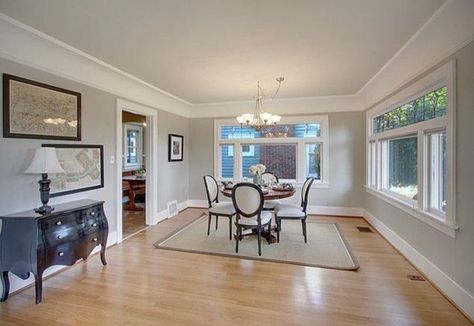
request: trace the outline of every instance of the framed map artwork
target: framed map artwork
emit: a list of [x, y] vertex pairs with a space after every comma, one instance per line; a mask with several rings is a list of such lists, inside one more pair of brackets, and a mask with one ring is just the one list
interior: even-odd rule
[[10, 138], [27, 138], [46, 139], [69, 140], [81, 140], [81, 94], [76, 92], [41, 83], [23, 78], [7, 74], [3, 74], [3, 136]]
[[50, 187], [50, 196], [55, 197], [104, 187], [103, 151], [103, 145], [87, 145], [55, 144], [43, 144], [42, 147], [55, 147], [60, 165], [64, 169], [65, 173], [50, 175], [51, 182]]

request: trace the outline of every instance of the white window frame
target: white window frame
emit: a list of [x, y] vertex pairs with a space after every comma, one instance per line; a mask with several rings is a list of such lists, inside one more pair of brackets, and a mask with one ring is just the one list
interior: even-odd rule
[[[447, 63], [411, 85], [367, 111], [366, 117], [367, 121], [367, 163], [366, 188], [369, 193], [383, 200], [444, 233], [454, 238], [458, 227], [456, 223], [455, 176], [455, 110], [456, 106], [455, 99], [456, 90], [455, 86], [455, 60]], [[418, 188], [417, 201], [411, 200], [384, 189], [382, 180], [386, 179], [387, 167], [382, 165], [387, 163], [383, 158], [384, 152], [383, 147], [387, 140], [406, 137], [411, 135], [417, 135]], [[441, 87], [447, 87], [447, 112], [445, 116], [373, 134], [373, 124], [374, 118]], [[435, 211], [430, 207], [429, 178], [430, 165], [429, 140], [429, 135], [440, 130], [445, 130], [447, 139], [446, 147], [447, 173], [447, 184], [446, 213], [439, 211]], [[375, 144], [375, 149], [369, 144]]]
[[[143, 144], [144, 130], [143, 126], [138, 124], [132, 123], [124, 123], [123, 126], [123, 167], [127, 169], [140, 168], [143, 166]], [[128, 151], [129, 151], [127, 141], [127, 135], [129, 130], [139, 130], [139, 136], [137, 146], [137, 163], [127, 163]]]
[[313, 187], [327, 188], [329, 185], [329, 124], [327, 115], [319, 115], [317, 116], [297, 116], [283, 117], [280, 124], [315, 123], [320, 124], [320, 136], [316, 137], [296, 138], [297, 137], [277, 138], [260, 138], [220, 139], [220, 131], [222, 126], [234, 126], [238, 125], [235, 119], [216, 119], [214, 122], [214, 145], [215, 150], [214, 161], [214, 173], [219, 180], [226, 181], [230, 180], [229, 178], [222, 178], [221, 164], [220, 145], [234, 145], [234, 178], [231, 180], [236, 182], [244, 181], [242, 167], [242, 152], [241, 154], [242, 145], [261, 144], [297, 144], [296, 179], [290, 180], [282, 180], [280, 181], [293, 183], [298, 186], [304, 183], [307, 168], [306, 151], [306, 144], [317, 143], [321, 143], [321, 178], [313, 183]]

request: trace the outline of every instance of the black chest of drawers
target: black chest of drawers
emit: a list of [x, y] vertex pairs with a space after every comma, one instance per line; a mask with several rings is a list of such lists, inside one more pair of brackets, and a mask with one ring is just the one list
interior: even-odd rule
[[55, 206], [55, 211], [43, 216], [36, 213], [33, 210], [4, 216], [0, 216], [1, 223], [0, 244], [0, 278], [2, 282], [3, 289], [0, 301], [4, 301], [8, 298], [9, 290], [9, 284], [8, 271], [23, 279], [27, 279], [31, 272], [35, 278], [36, 303], [40, 303], [42, 298], [42, 275], [47, 268], [54, 265], [62, 265], [71, 266], [79, 259], [86, 259], [97, 245], [101, 245], [100, 255], [102, 263], [106, 265], [105, 255], [108, 233], [108, 223], [103, 207], [104, 201], [84, 200], [80, 200]]

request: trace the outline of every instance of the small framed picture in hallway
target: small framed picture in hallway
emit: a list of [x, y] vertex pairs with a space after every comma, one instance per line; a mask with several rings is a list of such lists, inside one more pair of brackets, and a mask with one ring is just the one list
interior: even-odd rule
[[168, 154], [168, 161], [172, 162], [175, 161], [183, 161], [184, 142], [184, 138], [182, 135], [170, 134], [169, 133]]

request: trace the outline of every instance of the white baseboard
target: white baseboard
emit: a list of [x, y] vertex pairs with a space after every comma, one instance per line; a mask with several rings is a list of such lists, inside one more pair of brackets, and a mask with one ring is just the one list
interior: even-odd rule
[[449, 298], [467, 315], [474, 321], [474, 297], [452, 279], [418, 251], [381, 221], [367, 211], [364, 211], [364, 218], [386, 239], [434, 284]]
[[348, 207], [325, 206], [316, 206], [308, 205], [307, 210], [308, 214], [323, 215], [347, 216], [353, 216], [362, 217], [363, 215], [364, 210], [362, 208]]
[[204, 208], [208, 208], [209, 206], [208, 202], [205, 200], [195, 200], [191, 199], [187, 201], [187, 207]]
[[[158, 212], [156, 216], [153, 221], [153, 224], [156, 224], [166, 219], [170, 218], [169, 214], [168, 209], [164, 209], [164, 210]], [[178, 208], [178, 212], [180, 212], [185, 209], [189, 207], [189, 201], [184, 201], [177, 204]]]
[[[9, 273], [10, 283], [10, 294], [17, 292], [26, 287], [34, 283], [34, 278], [32, 274], [27, 280], [23, 280], [13, 274]], [[44, 271], [43, 278], [62, 270], [68, 267], [66, 266], [53, 266]], [[116, 239], [117, 239], [117, 231], [109, 232], [107, 243], [107, 248], [117, 243]], [[96, 253], [100, 251], [100, 246], [98, 246], [92, 251], [91, 255]]]

